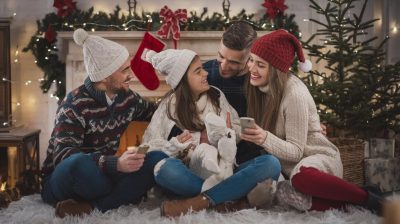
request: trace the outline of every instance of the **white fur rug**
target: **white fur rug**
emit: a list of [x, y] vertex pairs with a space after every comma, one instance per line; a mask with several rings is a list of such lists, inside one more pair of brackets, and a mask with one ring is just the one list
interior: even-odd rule
[[91, 223], [95, 224], [106, 223], [114, 223], [118, 224], [127, 223], [132, 224], [136, 223], [140, 224], [151, 223], [203, 223], [210, 224], [214, 223], [223, 224], [251, 223], [282, 224], [314, 223], [317, 224], [340, 224], [344, 223], [359, 224], [376, 224], [381, 223], [382, 219], [365, 210], [351, 206], [348, 213], [335, 210], [324, 212], [315, 212], [301, 213], [294, 211], [278, 211], [275, 207], [272, 211], [248, 209], [233, 213], [221, 214], [211, 211], [204, 211], [194, 214], [187, 215], [172, 219], [161, 217], [159, 208], [160, 200], [152, 199], [139, 205], [123, 206], [117, 209], [102, 213], [95, 211], [92, 214], [81, 217], [67, 217], [63, 219], [56, 218], [54, 212], [54, 208], [42, 202], [39, 194], [35, 195], [25, 196], [18, 201], [11, 203], [8, 208], [0, 210], [0, 224], [13, 223], [27, 223], [31, 224], [54, 223], [78, 223], [82, 224]]

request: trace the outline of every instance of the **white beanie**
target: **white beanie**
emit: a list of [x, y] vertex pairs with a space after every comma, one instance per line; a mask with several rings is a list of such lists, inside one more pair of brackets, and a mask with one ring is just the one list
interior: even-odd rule
[[145, 50], [142, 55], [142, 59], [147, 62], [151, 63], [154, 68], [164, 75], [166, 75], [166, 83], [175, 89], [187, 70], [193, 59], [197, 54], [190, 50], [184, 49], [180, 50], [174, 49], [169, 49], [162, 51], [158, 53], [152, 50], [146, 49]]
[[93, 35], [89, 35], [85, 30], [81, 29], [76, 29], [73, 36], [75, 43], [83, 47], [84, 62], [87, 74], [92, 82], [97, 82], [102, 80], [106, 78], [119, 69], [125, 62], [129, 56], [128, 50], [123, 46], [117, 43], [103, 38], [98, 36]]

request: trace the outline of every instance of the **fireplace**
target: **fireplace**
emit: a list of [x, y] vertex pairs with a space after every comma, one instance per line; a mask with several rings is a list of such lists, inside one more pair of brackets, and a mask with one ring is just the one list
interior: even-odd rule
[[[81, 85], [86, 77], [83, 60], [82, 48], [74, 43], [73, 38], [73, 32], [59, 32], [58, 35], [59, 39], [62, 44], [61, 48], [62, 56], [65, 57], [66, 67], [66, 93]], [[216, 58], [216, 57], [223, 31], [181, 31], [181, 38], [178, 42], [178, 48], [181, 49], [186, 48], [195, 51], [200, 57], [202, 61], [204, 61]], [[115, 41], [127, 47], [130, 54], [133, 57], [144, 35], [144, 31], [102, 31], [92, 33], [114, 41]], [[136, 78], [131, 85], [130, 88], [146, 98], [155, 99], [162, 97], [171, 88], [165, 83], [165, 79], [162, 75], [159, 76], [160, 84], [159, 88], [152, 91], [145, 88]], [[163, 40], [166, 44], [165, 49], [173, 48], [173, 42], [170, 40]], [[259, 35], [263, 35], [266, 32], [260, 32]]]
[[[39, 148], [39, 138], [40, 130], [21, 127], [13, 129], [9, 132], [4, 132], [0, 133], [0, 172], [1, 178], [0, 185], [1, 186], [4, 194], [4, 190], [15, 192], [14, 191], [18, 190], [18, 194], [25, 195], [36, 193], [40, 191], [40, 179]], [[0, 195], [0, 208], [2, 199]]]

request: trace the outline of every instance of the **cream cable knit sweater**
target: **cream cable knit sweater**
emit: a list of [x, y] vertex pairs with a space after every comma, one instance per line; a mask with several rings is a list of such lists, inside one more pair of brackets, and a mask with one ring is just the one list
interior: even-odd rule
[[[175, 124], [175, 122], [169, 119], [167, 115], [167, 100], [163, 100], [156, 111], [153, 116], [152, 119], [143, 136], [143, 143], [146, 143], [150, 145], [150, 151], [155, 150], [162, 150], [171, 156], [175, 157], [178, 152], [184, 149], [191, 143], [197, 146], [200, 144], [200, 132], [191, 133], [192, 137], [192, 141], [185, 143], [180, 143], [174, 138], [168, 141], [167, 139], [172, 129]], [[211, 88], [216, 88], [220, 93], [220, 98], [219, 96], [221, 111], [220, 115], [225, 121], [226, 119], [227, 112], [230, 112], [231, 116], [232, 129], [236, 132], [236, 141], [240, 140], [239, 133], [240, 135], [240, 121], [237, 113], [234, 109], [228, 102], [224, 95], [220, 90], [215, 87], [211, 86]], [[210, 103], [208, 103], [200, 117], [203, 118], [207, 113], [212, 112], [216, 113]], [[175, 97], [172, 94], [171, 97]]]
[[321, 132], [320, 122], [315, 103], [309, 91], [303, 82], [293, 75], [290, 74], [280, 108], [276, 126], [276, 136], [270, 132], [267, 132], [267, 137], [265, 141], [262, 145], [266, 151], [276, 156], [280, 160], [282, 167], [282, 171], [291, 178], [298, 172], [301, 166], [316, 168], [324, 172], [340, 177], [343, 175], [343, 169], [338, 148], [329, 141]]

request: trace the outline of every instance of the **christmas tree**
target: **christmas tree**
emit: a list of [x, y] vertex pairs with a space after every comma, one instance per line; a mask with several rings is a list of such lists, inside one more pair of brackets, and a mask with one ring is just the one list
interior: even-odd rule
[[[325, 69], [311, 71], [303, 80], [308, 86], [316, 102], [322, 121], [327, 123], [336, 130], [343, 130], [348, 134], [362, 138], [375, 137], [384, 137], [390, 130], [400, 133], [400, 93], [400, 63], [389, 65], [385, 64], [385, 52], [383, 48], [390, 37], [386, 36], [380, 44], [377, 37], [367, 38], [367, 31], [372, 28], [378, 19], [363, 21], [364, 12], [368, 1], [364, 0], [359, 14], [351, 14], [351, 10], [355, 8], [356, 0], [329, 0], [324, 8], [319, 5], [314, 0], [310, 0], [310, 7], [323, 16], [324, 21], [310, 19], [310, 21], [318, 24], [319, 28], [307, 41], [303, 42], [303, 47], [309, 51], [309, 55], [318, 63], [324, 63]], [[322, 45], [314, 43], [321, 40]]]

